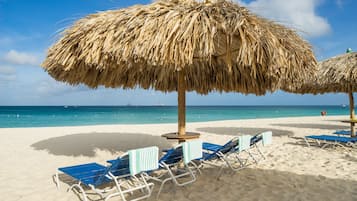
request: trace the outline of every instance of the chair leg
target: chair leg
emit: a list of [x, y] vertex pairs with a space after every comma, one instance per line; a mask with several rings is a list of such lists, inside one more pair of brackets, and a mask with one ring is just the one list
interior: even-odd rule
[[144, 174], [141, 174], [141, 177], [148, 193], [147, 197], [150, 197], [152, 193], [154, 186], [153, 184], [151, 188], [150, 185], [151, 184], [148, 184], [145, 178]]
[[57, 171], [54, 176], [55, 182], [56, 182], [56, 186], [58, 190], [60, 189], [59, 176]]
[[258, 152], [262, 157], [265, 161], [266, 158], [265, 155], [263, 153], [259, 148], [257, 145], [256, 148]]
[[[132, 176], [134, 181], [133, 182], [133, 186], [137, 185], [135, 184], [141, 185], [142, 182], [138, 179], [140, 178], [138, 178], [134, 175], [135, 176]], [[144, 192], [145, 194], [144, 189], [141, 189], [140, 190], [143, 194]], [[134, 193], [134, 192], [130, 192], [132, 196]]]
[[258, 162], [256, 158], [255, 158], [249, 150], [246, 150], [246, 151], [249, 155], [254, 161], [257, 165]]
[[324, 149], [330, 145], [332, 144], [326, 143], [320, 147], [323, 149]]
[[[169, 175], [173, 181], [177, 186], [183, 186], [190, 183], [193, 183], [196, 179], [195, 175], [189, 167], [188, 165], [185, 165], [185, 168], [188, 172], [178, 175], [175, 176], [171, 170], [170, 167], [165, 164], [164, 165], [167, 170]], [[177, 179], [183, 177], [187, 175], [190, 175], [191, 179], [192, 180], [188, 180], [190, 181], [180, 183]]]
[[81, 193], [83, 195], [84, 201], [88, 201], [87, 196], [84, 190], [80, 185], [80, 183], [76, 184], [75, 184], [69, 187], [67, 191], [67, 192], [71, 190], [75, 190], [75, 188], [78, 188], [79, 189], [79, 193]]
[[[133, 181], [132, 182], [131, 186], [126, 182], [123, 183], [122, 180], [120, 180], [110, 173], [109, 174], [113, 179], [115, 183], [117, 191], [118, 192], [113, 193], [109, 195], [105, 198], [105, 201], [109, 200], [112, 197], [120, 195], [121, 199], [121, 200], [125, 201], [127, 200], [125, 196], [125, 194], [129, 194], [133, 195], [134, 191], [138, 191], [140, 190], [144, 195], [141, 196], [134, 199], [131, 199], [131, 201], [136, 201], [140, 200], [145, 199], [151, 196], [153, 190], [154, 184], [152, 183], [147, 183], [146, 178], [145, 180], [146, 175], [144, 174], [140, 174], [141, 178], [135, 177], [137, 176], [132, 176]], [[123, 189], [123, 184], [128, 184], [128, 186], [127, 187]]]
[[194, 162], [190, 161], [190, 165], [191, 163], [194, 167], [196, 171], [197, 170], [201, 176], [202, 173], [199, 167], [200, 166], [197, 166]]
[[304, 140], [307, 146], [310, 147], [310, 144], [307, 138], [304, 137]]
[[168, 178], [167, 178], [164, 180], [162, 182], [160, 186], [159, 190], [157, 194], [156, 199], [158, 199], [160, 195], [162, 190], [165, 183], [173, 179], [170, 177]]
[[241, 158], [240, 160], [239, 154], [235, 154], [236, 158], [240, 164], [240, 167], [244, 167], [247, 162], [244, 163], [242, 160]]
[[320, 146], [321, 147], [322, 146], [320, 141], [316, 139], [317, 140], [315, 140], [319, 147]]
[[238, 162], [239, 162], [240, 166], [238, 167], [234, 167], [233, 165], [227, 157], [225, 156], [222, 157], [223, 160], [226, 164], [231, 170], [236, 171], [240, 170], [244, 168], [244, 164], [238, 156], [239, 155], [235, 155]]
[[225, 165], [222, 164], [218, 173], [216, 179], [219, 180], [223, 172]]
[[106, 191], [105, 190], [101, 191], [97, 190], [94, 186], [90, 185], [91, 189], [98, 194], [101, 198], [102, 201], [105, 197], [106, 196], [102, 193], [106, 193]]
[[118, 180], [110, 171], [109, 174], [113, 179], [116, 186], [117, 191], [118, 191], [117, 193], [113, 193], [107, 196], [105, 200], [106, 201], [110, 198], [119, 194], [122, 200], [125, 201], [126, 201], [123, 191], [122, 192], [120, 181], [121, 183], [120, 179], [118, 182]]
[[[168, 173], [169, 177], [161, 181], [161, 185], [157, 195], [156, 198], [158, 199], [161, 192], [166, 182], [171, 181], [176, 185], [179, 186], [184, 186], [188, 184], [192, 183], [196, 181], [196, 178], [194, 173], [188, 165], [189, 164], [185, 165], [185, 168], [188, 172], [178, 175], [175, 176], [171, 170], [169, 166], [163, 163], [162, 165], [164, 166]], [[191, 180], [184, 182], [180, 182], [179, 183], [178, 178], [180, 178], [185, 176], [188, 175], [191, 177]], [[198, 168], [196, 165], [194, 166], [197, 168]]]

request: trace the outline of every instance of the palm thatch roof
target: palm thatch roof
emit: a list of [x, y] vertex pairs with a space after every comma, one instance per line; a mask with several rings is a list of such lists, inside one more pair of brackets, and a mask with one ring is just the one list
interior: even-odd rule
[[274, 91], [282, 84], [290, 86], [300, 85], [303, 80], [314, 75], [316, 68], [316, 61], [310, 45], [302, 39], [292, 30], [252, 14], [245, 8], [231, 2], [222, 1], [201, 3], [190, 0], [169, 0], [158, 1], [148, 5], [137, 5], [127, 8], [96, 13], [79, 20], [63, 32], [62, 36], [48, 51], [47, 57], [42, 65], [47, 72], [57, 80], [67, 82], [74, 85], [82, 83], [94, 88], [99, 86], [128, 88], [141, 87], [145, 89], [151, 88], [167, 92], [177, 90], [177, 71], [184, 71], [186, 90], [205, 94], [213, 90], [220, 91], [232, 91], [244, 93], [253, 93], [261, 95], [268, 91]]
[[311, 93], [315, 94], [333, 92], [344, 92], [348, 93], [357, 91], [357, 51], [352, 53], [348, 53], [334, 57], [328, 59], [318, 63], [318, 72], [316, 77], [311, 77], [311, 79], [306, 80], [304, 84], [300, 87], [296, 88], [292, 88], [284, 87], [284, 90], [291, 92], [304, 94], [307, 93]]

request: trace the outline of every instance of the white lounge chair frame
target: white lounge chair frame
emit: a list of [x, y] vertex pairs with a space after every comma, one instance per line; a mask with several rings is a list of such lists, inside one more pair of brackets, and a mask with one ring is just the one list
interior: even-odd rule
[[[196, 170], [200, 173], [201, 173], [198, 166], [193, 162], [191, 161], [187, 164], [181, 163], [182, 161], [179, 162], [174, 164], [167, 164], [164, 162], [162, 162], [158, 165], [164, 169], [165, 173], [160, 175], [156, 177], [146, 174], [146, 179], [151, 179], [160, 183], [161, 183], [159, 190], [156, 197], [158, 199], [164, 186], [167, 182], [172, 181], [175, 185], [180, 186], [184, 186], [193, 183], [197, 180], [196, 177]], [[174, 173], [172, 169], [173, 168], [177, 168], [181, 165], [183, 165], [183, 168], [179, 168], [185, 172], [184, 173], [176, 175]], [[189, 178], [191, 179], [184, 181], [180, 181], [180, 178], [186, 177], [187, 176], [191, 177]], [[173, 148], [176, 149], [182, 146], [182, 144], [180, 144], [176, 146]], [[165, 179], [165, 176], [169, 176], [167, 177]], [[192, 165], [192, 167], [189, 166]]]
[[321, 148], [324, 149], [330, 146], [333, 148], [340, 147], [344, 149], [346, 149], [348, 147], [357, 148], [357, 143], [352, 143], [350, 142], [346, 143], [342, 143], [335, 141], [329, 141], [325, 140], [313, 139], [305, 137], [303, 138], [307, 146], [310, 147], [313, 145], [317, 145], [316, 146]]
[[[92, 185], [84, 185], [89, 187], [95, 193], [100, 196], [101, 200], [105, 200], [106, 201], [115, 196], [120, 196], [123, 201], [128, 201], [124, 195], [129, 194], [133, 195], [134, 192], [140, 190], [143, 194], [143, 195], [130, 200], [132, 201], [136, 201], [145, 199], [151, 196], [153, 190], [154, 184], [146, 182], [146, 173], [140, 173], [139, 175], [140, 177], [130, 175], [130, 174], [125, 175], [115, 176], [110, 172], [105, 176], [113, 181], [115, 185], [109, 189], [99, 189]], [[67, 189], [67, 192], [72, 190], [78, 194], [82, 194], [83, 200], [88, 201], [88, 194], [92, 194], [86, 192], [82, 186], [82, 184], [79, 180], [79, 182], [72, 185]], [[58, 170], [54, 176], [56, 183], [57, 189], [60, 189]], [[121, 157], [127, 156], [129, 154], [125, 152]], [[108, 194], [109, 192], [113, 192], [114, 193]], [[113, 191], [118, 190], [115, 192]]]

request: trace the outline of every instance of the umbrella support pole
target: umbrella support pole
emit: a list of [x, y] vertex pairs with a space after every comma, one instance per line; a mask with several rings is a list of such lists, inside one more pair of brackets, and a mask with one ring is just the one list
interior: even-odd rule
[[178, 71], [177, 89], [178, 95], [178, 132], [172, 133], [163, 134], [162, 136], [172, 140], [178, 140], [179, 143], [184, 142], [189, 139], [194, 139], [199, 138], [200, 134], [199, 133], [191, 132], [186, 132], [186, 128], [185, 124], [186, 120], [186, 112], [185, 114], [186, 108], [186, 99], [185, 95], [186, 87], [185, 79], [183, 70], [179, 70], [181, 71]]
[[[350, 110], [350, 119], [353, 120], [355, 119], [354, 101], [354, 97], [353, 96], [352, 90], [350, 90], [349, 94]], [[351, 137], [356, 137], [355, 126], [355, 122], [352, 122], [351, 120]]]
[[[177, 88], [178, 94], [178, 135], [181, 136], [185, 135], [186, 133], [185, 124], [186, 120], [185, 116], [186, 116], [185, 112], [186, 102], [186, 95], [185, 97], [186, 86], [184, 74], [183, 70], [182, 68], [179, 72], [178, 70], [178, 90]], [[186, 140], [179, 140], [179, 142], [183, 142]]]

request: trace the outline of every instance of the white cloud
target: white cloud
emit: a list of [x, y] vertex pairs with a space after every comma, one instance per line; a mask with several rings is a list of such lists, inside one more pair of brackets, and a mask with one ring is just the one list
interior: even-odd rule
[[297, 1], [277, 0], [255, 0], [249, 3], [243, 2], [245, 1], [237, 0], [240, 4], [249, 8], [253, 12], [257, 14], [267, 18], [272, 19], [290, 27], [294, 28], [301, 32], [308, 37], [316, 37], [328, 34], [331, 30], [330, 25], [326, 19], [320, 16], [316, 12], [316, 7], [320, 4], [321, 0], [301, 0]]
[[37, 93], [41, 95], [52, 96], [64, 95], [70, 93], [84, 91], [90, 90], [89, 88], [83, 85], [76, 86], [72, 86], [68, 84], [56, 81], [51, 79], [52, 80], [47, 80], [39, 82], [36, 89]]
[[2, 58], [2, 60], [10, 64], [21, 65], [39, 65], [39, 59], [35, 55], [23, 52], [19, 52], [15, 50], [11, 50], [5, 54]]

